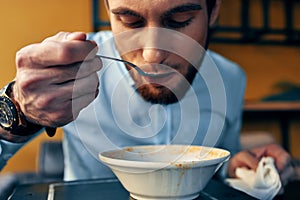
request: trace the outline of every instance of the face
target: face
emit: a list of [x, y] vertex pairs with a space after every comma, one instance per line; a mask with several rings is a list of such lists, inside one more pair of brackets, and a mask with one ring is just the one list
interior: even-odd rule
[[[193, 41], [205, 48], [207, 45], [209, 24], [212, 24], [216, 17], [218, 12], [217, 6], [209, 17], [207, 10], [206, 0], [108, 0], [108, 8], [111, 24], [112, 31], [115, 36], [115, 42], [122, 58], [139, 66], [145, 71], [160, 74], [167, 74], [163, 76], [153, 77], [141, 76], [134, 70], [127, 66], [135, 83], [137, 90], [144, 99], [153, 103], [169, 104], [177, 101], [181, 99], [189, 88], [194, 78], [201, 61], [201, 55], [197, 56], [199, 60], [196, 66], [191, 64], [185, 55], [193, 55], [193, 49], [189, 48], [188, 41]], [[131, 51], [125, 50], [128, 46], [132, 46]], [[128, 35], [120, 37], [123, 33], [129, 33]], [[183, 38], [189, 38], [188, 40]]]

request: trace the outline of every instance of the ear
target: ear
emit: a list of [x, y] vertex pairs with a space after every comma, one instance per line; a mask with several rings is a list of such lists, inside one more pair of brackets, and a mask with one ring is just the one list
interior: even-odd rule
[[104, 0], [104, 3], [105, 9], [109, 18], [110, 18], [109, 5], [108, 0]]
[[109, 8], [108, 0], [104, 0], [104, 4], [106, 9], [108, 10]]
[[222, 1], [223, 0], [216, 0], [215, 4], [212, 10], [210, 18], [210, 22], [209, 25], [212, 26], [214, 25], [219, 15], [221, 5]]

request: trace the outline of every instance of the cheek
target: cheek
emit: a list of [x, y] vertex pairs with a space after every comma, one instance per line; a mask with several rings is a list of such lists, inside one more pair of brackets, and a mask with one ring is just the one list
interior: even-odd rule
[[115, 35], [124, 31], [126, 31], [122, 29], [124, 29], [120, 24], [120, 23], [116, 22], [118, 21], [112, 18], [110, 19], [111, 29], [112, 31], [114, 35]]
[[185, 30], [182, 32], [184, 33], [197, 42], [203, 47], [205, 47], [207, 41], [208, 35], [208, 27], [209, 29], [208, 21], [208, 17], [204, 14], [202, 15], [197, 17], [193, 23]]
[[196, 27], [191, 31], [189, 36], [196, 41], [203, 47], [205, 47], [207, 41], [208, 35], [208, 27], [206, 23], [205, 25]]
[[207, 35], [208, 31], [206, 27], [205, 29], [200, 30], [194, 33], [196, 34], [192, 35], [194, 36], [193, 40], [194, 39], [203, 47], [205, 47], [207, 40]]

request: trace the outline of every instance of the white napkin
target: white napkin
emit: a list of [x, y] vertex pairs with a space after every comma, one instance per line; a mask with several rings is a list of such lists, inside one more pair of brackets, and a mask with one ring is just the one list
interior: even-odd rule
[[269, 157], [263, 157], [259, 163], [256, 171], [243, 168], [236, 168], [236, 176], [239, 178], [229, 178], [225, 180], [228, 184], [234, 188], [242, 191], [256, 198], [266, 200], [273, 199], [280, 190], [281, 188], [281, 184], [280, 177], [274, 164], [273, 158]]

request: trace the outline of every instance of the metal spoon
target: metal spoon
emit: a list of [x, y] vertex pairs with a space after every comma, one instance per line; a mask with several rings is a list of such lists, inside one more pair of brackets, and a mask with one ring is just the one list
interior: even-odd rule
[[151, 73], [145, 72], [139, 67], [132, 63], [125, 60], [120, 59], [112, 57], [101, 55], [95, 55], [98, 57], [104, 59], [108, 59], [116, 61], [125, 63], [126, 64], [127, 64], [135, 69], [140, 75], [150, 77], [160, 77], [165, 76], [173, 72], [159, 73], [160, 74], [156, 73]]

